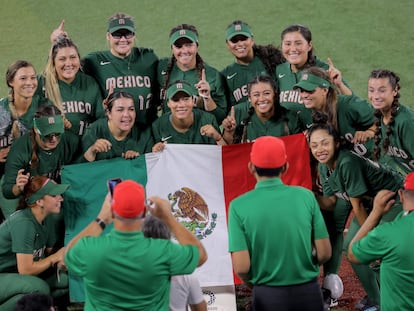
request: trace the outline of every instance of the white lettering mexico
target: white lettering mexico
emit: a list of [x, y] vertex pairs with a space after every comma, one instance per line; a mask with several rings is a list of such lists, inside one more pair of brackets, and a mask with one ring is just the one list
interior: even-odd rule
[[116, 88], [129, 88], [142, 87], [151, 88], [151, 81], [150, 77], [146, 76], [122, 76], [118, 77], [113, 77], [106, 79], [106, 89], [110, 89], [111, 84], [112, 85]]

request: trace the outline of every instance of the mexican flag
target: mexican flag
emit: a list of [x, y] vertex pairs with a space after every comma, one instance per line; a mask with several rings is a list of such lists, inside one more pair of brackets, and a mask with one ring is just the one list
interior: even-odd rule
[[[227, 239], [227, 208], [232, 199], [254, 188], [255, 180], [248, 170], [247, 165], [249, 161], [251, 143], [227, 146], [167, 144], [163, 152], [146, 154], [133, 160], [126, 160], [122, 158], [65, 166], [62, 172], [62, 182], [72, 185], [65, 194], [64, 209], [67, 242], [95, 218], [99, 211], [107, 190], [106, 181], [111, 178], [132, 179], [145, 185], [147, 196], [160, 196], [170, 201], [173, 215], [200, 239], [207, 250], [209, 256], [207, 262], [195, 272], [203, 288], [232, 286], [238, 281], [233, 275]], [[282, 137], [286, 145], [289, 167], [288, 171], [282, 178], [285, 183], [311, 188], [309, 150], [303, 133]], [[70, 290], [72, 301], [84, 301], [83, 287], [81, 281], [71, 276]], [[106, 231], [112, 230], [109, 225]]]

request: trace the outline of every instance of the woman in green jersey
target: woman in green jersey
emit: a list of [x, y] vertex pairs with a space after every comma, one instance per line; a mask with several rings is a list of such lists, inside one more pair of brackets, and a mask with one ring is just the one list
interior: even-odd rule
[[405, 175], [414, 170], [414, 144], [412, 138], [414, 131], [414, 111], [410, 108], [404, 105], [399, 102], [400, 94], [400, 77], [392, 71], [384, 69], [378, 69], [372, 71], [369, 77], [368, 84], [368, 97], [372, 105], [375, 109], [376, 122], [377, 128], [374, 139], [375, 143], [374, 154], [375, 159], [386, 164], [399, 171]]
[[164, 112], [169, 110], [165, 93], [167, 87], [172, 81], [181, 80], [185, 80], [189, 82], [194, 89], [193, 93], [197, 95], [197, 107], [212, 114], [216, 117], [217, 123], [221, 123], [227, 113], [227, 103], [223, 84], [220, 73], [214, 68], [205, 63], [198, 52], [199, 44], [198, 32], [195, 26], [187, 24], [181, 24], [170, 30], [169, 42], [172, 52], [172, 57], [160, 60], [158, 68], [158, 81], [163, 90], [162, 92], [163, 108]]
[[[141, 126], [149, 127], [153, 121], [157, 118], [157, 108], [159, 105], [159, 86], [157, 82], [157, 73], [158, 57], [152, 49], [143, 47], [136, 47], [136, 30], [133, 18], [128, 14], [117, 12], [109, 17], [106, 32], [106, 38], [110, 50], [92, 52], [87, 54], [82, 60], [82, 68], [85, 73], [95, 78], [100, 88], [102, 97], [106, 98], [110, 92], [111, 88], [115, 91], [126, 91], [133, 95], [136, 113], [136, 123]], [[64, 29], [64, 21], [53, 31], [50, 38], [53, 43], [60, 36], [68, 36]]]
[[153, 152], [162, 151], [167, 143], [184, 144], [213, 144], [224, 145], [225, 141], [220, 133], [215, 117], [211, 114], [200, 109], [193, 109], [195, 104], [194, 89], [189, 82], [182, 80], [176, 80], [167, 89], [166, 93], [167, 103], [170, 111], [164, 114], [153, 123], [152, 128], [152, 133], [156, 144], [151, 148]]
[[284, 60], [280, 51], [272, 45], [259, 45], [255, 44], [253, 33], [251, 28], [247, 23], [240, 20], [236, 20], [226, 27], [226, 45], [228, 50], [235, 58], [234, 62], [229, 65], [221, 71], [225, 83], [228, 101], [230, 107], [248, 100], [248, 83], [255, 77], [262, 74], [267, 74], [273, 77], [277, 65], [282, 64]]
[[78, 49], [74, 42], [69, 37], [58, 37], [56, 41], [52, 45], [46, 67], [42, 75], [39, 80], [39, 89], [40, 93], [51, 101], [57, 106], [64, 116], [65, 123], [65, 127], [77, 135], [82, 136], [88, 125], [97, 119], [105, 116], [102, 104], [102, 98], [98, 84], [93, 77], [87, 75], [80, 71], [80, 57]]
[[0, 99], [0, 177], [4, 172], [4, 167], [12, 142], [32, 128], [33, 124], [33, 117], [36, 111], [45, 101], [35, 94], [38, 83], [37, 84], [36, 71], [32, 64], [24, 60], [18, 60], [9, 66], [6, 73], [6, 82], [9, 89], [8, 97]]
[[[319, 163], [318, 168], [323, 191], [322, 195], [316, 195], [321, 208], [331, 210], [336, 208], [335, 203], [337, 199], [349, 201], [355, 216], [352, 221], [347, 233], [343, 248], [346, 252], [349, 243], [367, 217], [371, 207], [372, 200], [380, 190], [385, 189], [396, 192], [402, 187], [403, 176], [373, 161], [363, 157], [354, 151], [342, 147], [342, 142], [335, 127], [329, 123], [326, 115], [320, 114], [314, 116], [314, 124], [309, 131], [309, 143], [312, 154]], [[370, 267], [352, 265], [368, 296], [366, 300], [375, 305], [379, 305], [380, 301], [377, 276]], [[392, 221], [401, 211], [401, 205], [398, 201], [388, 214], [384, 216], [383, 221]], [[349, 212], [341, 222], [335, 222], [337, 232], [343, 232]]]
[[51, 215], [57, 214], [61, 211], [62, 195], [70, 185], [57, 184], [45, 176], [33, 176], [25, 187], [24, 194], [17, 211], [10, 216], [0, 227], [0, 282], [2, 290], [0, 292], [0, 309], [7, 311], [15, 310], [16, 302], [26, 294], [34, 292], [45, 294], [51, 294], [54, 298], [59, 297], [68, 293], [68, 280], [67, 275], [64, 271], [57, 272], [57, 264], [63, 262], [64, 251], [63, 247], [57, 250], [53, 248], [56, 238], [50, 228]]
[[252, 79], [248, 85], [248, 89], [249, 101], [237, 105], [231, 108], [231, 112], [227, 118], [223, 120], [223, 137], [228, 144], [250, 142], [261, 136], [284, 136], [301, 132], [297, 113], [288, 110], [279, 104], [277, 87], [273, 79], [267, 75], [259, 75]]
[[294, 24], [285, 28], [281, 34], [281, 44], [280, 49], [286, 62], [277, 66], [274, 78], [277, 81], [280, 92], [280, 101], [281, 105], [291, 110], [298, 111], [301, 122], [304, 130], [311, 125], [312, 121], [310, 111], [303, 106], [303, 102], [297, 90], [292, 87], [300, 80], [302, 74], [302, 70], [312, 66], [316, 66], [326, 70], [336, 88], [337, 92], [341, 94], [351, 95], [352, 91], [348, 87], [343, 81], [341, 73], [333, 64], [329, 58], [327, 64], [315, 56], [312, 38], [312, 34], [309, 28], [303, 25], [298, 24]]
[[135, 123], [136, 114], [133, 97], [130, 93], [123, 91], [116, 91], [108, 97], [106, 105], [107, 118], [103, 118], [96, 121], [87, 129], [85, 134], [82, 139], [82, 148], [83, 158], [88, 162], [118, 157], [122, 157], [126, 159], [133, 159], [146, 152], [150, 152], [153, 142], [150, 129], [139, 128]]

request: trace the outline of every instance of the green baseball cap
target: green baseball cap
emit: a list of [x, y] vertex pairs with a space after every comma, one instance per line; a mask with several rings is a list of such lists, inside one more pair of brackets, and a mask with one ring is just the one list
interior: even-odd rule
[[58, 195], [62, 194], [68, 189], [70, 185], [68, 184], [58, 184], [54, 181], [50, 179], [47, 179], [40, 189], [25, 200], [29, 204], [33, 204], [38, 200], [42, 198], [46, 195]]
[[110, 20], [108, 26], [108, 31], [109, 33], [113, 33], [119, 30], [124, 29], [129, 31], [135, 33], [135, 28], [134, 23], [131, 18], [118, 18], [116, 19]]
[[308, 73], [303, 73], [303, 74], [300, 81], [296, 84], [293, 87], [294, 90], [298, 89], [302, 89], [306, 91], [312, 91], [319, 87], [323, 88], [327, 88], [331, 87], [331, 83], [328, 81], [322, 78], [312, 74]]
[[171, 99], [173, 96], [179, 92], [183, 92], [190, 96], [191, 96], [195, 95], [194, 91], [191, 85], [185, 81], [177, 81], [175, 82], [169, 86], [166, 92], [166, 97], [167, 99]]
[[242, 35], [248, 37], [248, 38], [253, 37], [253, 33], [249, 25], [248, 25], [244, 23], [239, 23], [241, 24], [233, 24], [228, 27], [226, 31], [226, 41], [230, 40], [232, 38], [237, 35]]
[[33, 119], [34, 124], [34, 128], [37, 130], [38, 134], [42, 137], [44, 137], [50, 134], [56, 133], [60, 133], [60, 134], [64, 133], [64, 124], [62, 115], [55, 115], [53, 116], [47, 116], [36, 118]]
[[173, 45], [178, 39], [182, 38], [186, 38], [198, 44], [198, 37], [196, 33], [190, 30], [186, 29], [180, 29], [171, 34], [169, 39], [170, 43], [170, 45]]

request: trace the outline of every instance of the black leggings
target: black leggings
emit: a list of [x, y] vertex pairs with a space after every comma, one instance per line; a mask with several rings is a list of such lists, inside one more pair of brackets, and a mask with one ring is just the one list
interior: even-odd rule
[[323, 311], [323, 301], [321, 289], [317, 279], [315, 279], [310, 282], [298, 285], [284, 286], [279, 286], [275, 287], [262, 285], [255, 285], [253, 289], [253, 310], [256, 311]]

